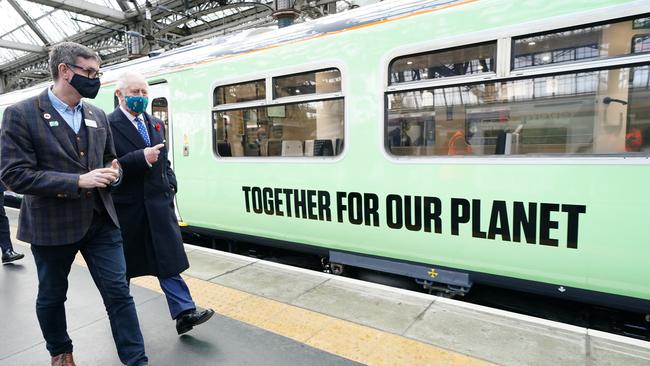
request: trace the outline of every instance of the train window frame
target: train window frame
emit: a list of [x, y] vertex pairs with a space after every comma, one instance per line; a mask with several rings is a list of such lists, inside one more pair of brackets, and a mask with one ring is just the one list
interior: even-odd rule
[[[382, 72], [384, 83], [381, 126], [378, 132], [382, 153], [386, 159], [398, 163], [477, 164], [553, 164], [557, 165], [570, 164], [615, 164], [650, 165], [650, 160], [647, 154], [630, 153], [569, 155], [481, 155], [459, 156], [437, 155], [395, 155], [389, 150], [387, 141], [388, 101], [389, 95], [398, 92], [406, 92], [481, 83], [502, 82], [513, 80], [567, 74], [579, 71], [594, 71], [599, 69], [630, 68], [650, 63], [650, 53], [636, 54], [630, 53], [623, 56], [580, 62], [538, 66], [522, 69], [512, 70], [513, 37], [521, 37], [531, 34], [551, 33], [565, 29], [580, 28], [595, 24], [615, 23], [629, 19], [642, 18], [650, 15], [646, 13], [639, 14], [637, 9], [625, 6], [621, 16], [613, 17], [605, 11], [593, 12], [590, 16], [593, 20], [587, 19], [577, 26], [571, 17], [566, 15], [542, 22], [532, 23], [524, 33], [520, 27], [514, 26], [476, 34], [450, 37], [411, 46], [401, 47], [384, 56], [383, 68]], [[415, 54], [486, 42], [497, 39], [496, 76], [482, 78], [461, 76], [448, 83], [443, 77], [439, 82], [424, 81], [404, 83], [399, 85], [389, 84], [390, 66], [395, 59]]]
[[[316, 95], [340, 95], [342, 92], [342, 82], [343, 77], [339, 68], [334, 67], [330, 67], [317, 70], [312, 70], [304, 72], [295, 73], [289, 74], [278, 75], [270, 77], [271, 93], [271, 100], [278, 102], [282, 102], [302, 97], [308, 98], [309, 96]], [[339, 76], [341, 79], [341, 89], [337, 91], [325, 93], [312, 93], [296, 95], [282, 96], [280, 97], [276, 95], [276, 88], [275, 88], [277, 79], [285, 78], [309, 74], [314, 73], [335, 70], [339, 72]]]
[[[266, 100], [268, 96], [268, 84], [264, 78], [257, 78], [255, 79], [239, 82], [230, 83], [226, 84], [222, 84], [213, 88], [212, 91], [212, 103], [213, 107], [220, 106], [227, 106], [237, 104], [253, 103], [257, 103], [263, 100]], [[216, 93], [217, 89], [222, 88], [239, 85], [253, 84], [258, 82], [263, 82], [261, 83], [265, 88], [264, 93], [264, 97], [252, 100], [243, 101], [243, 102], [217, 103], [216, 98]]]
[[[473, 78], [483, 79], [497, 76], [499, 68], [499, 44], [498, 39], [490, 39], [480, 42], [464, 44], [410, 54], [408, 54], [393, 58], [389, 63], [388, 67], [387, 82], [389, 86], [395, 87], [399, 86], [420, 85], [420, 83], [429, 83], [436, 84], [453, 83], [460, 79]], [[482, 73], [450, 76], [447, 77], [431, 78], [418, 81], [392, 82], [391, 79], [391, 71], [395, 63], [402, 59], [409, 57], [414, 57], [423, 56], [429, 54], [448, 52], [488, 45], [493, 44], [495, 48], [494, 59], [494, 63], [495, 71]]]
[[[650, 17], [650, 13], [643, 13], [635, 15], [615, 18], [593, 22], [588, 22], [567, 27], [553, 28], [542, 31], [517, 35], [510, 37], [510, 51], [509, 69], [512, 71], [520, 71], [539, 68], [553, 67], [563, 65], [570, 65], [612, 60], [620, 58], [626, 58], [635, 54], [632, 52], [625, 54], [582, 61], [578, 60], [572, 62], [543, 64], [543, 65], [526, 66], [517, 68], [514, 67], [515, 61], [515, 55], [514, 53], [515, 43], [518, 39], [542, 36], [557, 33], [565, 32], [604, 25], [620, 23], [628, 21], [632, 21], [638, 18], [646, 18]], [[631, 38], [637, 37], [636, 35]]]
[[[332, 61], [313, 64], [299, 65], [275, 70], [261, 74], [252, 74], [248, 77], [240, 77], [233, 79], [222, 80], [214, 82], [211, 86], [211, 92], [219, 87], [256, 80], [265, 80], [266, 86], [266, 97], [260, 100], [238, 103], [232, 103], [213, 106], [214, 99], [211, 93], [209, 98], [211, 107], [210, 115], [212, 152], [215, 159], [221, 162], [235, 163], [240, 162], [257, 163], [261, 162], [282, 163], [301, 161], [306, 161], [318, 163], [332, 163], [343, 159], [347, 152], [347, 144], [348, 128], [347, 117], [349, 113], [345, 92], [347, 88], [346, 79], [347, 72], [344, 63], [339, 61]], [[342, 136], [340, 146], [334, 146], [334, 154], [325, 156], [320, 155], [284, 156], [221, 156], [217, 150], [217, 132], [214, 126], [214, 114], [220, 112], [244, 109], [276, 107], [302, 103], [328, 101], [338, 99], [342, 100]], [[312, 94], [274, 98], [273, 82], [274, 78], [288, 76], [297, 75], [320, 71], [334, 69], [339, 71], [341, 79], [341, 91], [332, 93]]]

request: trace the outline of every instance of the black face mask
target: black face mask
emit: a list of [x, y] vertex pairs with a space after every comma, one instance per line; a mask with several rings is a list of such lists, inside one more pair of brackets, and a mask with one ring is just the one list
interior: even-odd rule
[[92, 79], [75, 73], [70, 81], [70, 85], [76, 89], [81, 96], [87, 98], [94, 99], [98, 93], [101, 85], [101, 82], [99, 78]]

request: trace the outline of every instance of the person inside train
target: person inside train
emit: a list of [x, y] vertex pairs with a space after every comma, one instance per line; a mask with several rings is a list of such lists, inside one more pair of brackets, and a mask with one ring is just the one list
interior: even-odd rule
[[119, 101], [119, 106], [107, 116], [113, 133], [115, 147], [119, 162], [124, 172], [124, 178], [120, 185], [114, 187], [112, 194], [122, 231], [128, 279], [147, 275], [156, 276], [166, 297], [172, 319], [176, 320], [176, 330], [179, 335], [185, 333], [210, 319], [215, 314], [212, 309], [197, 309], [187, 286], [180, 274], [189, 267], [174, 207], [174, 197], [178, 187], [176, 178], [166, 154], [164, 125], [162, 121], [146, 112], [148, 101], [148, 84], [140, 74], [129, 72], [120, 76], [117, 82], [115, 94]]
[[2, 257], [1, 259], [3, 264], [13, 262], [24, 258], [24, 254], [15, 251], [12, 244], [10, 233], [9, 221], [6, 214], [4, 206], [4, 194], [5, 188], [0, 182], [0, 248], [2, 251]]
[[36, 305], [37, 318], [50, 355], [52, 366], [74, 366], [73, 345], [67, 330], [65, 305], [70, 269], [77, 253], [81, 252], [105, 305], [120, 361], [130, 366], [140, 366], [148, 363], [135, 305], [126, 280], [126, 270], [118, 221], [109, 191], [111, 186], [119, 183], [122, 175], [114, 151], [112, 139], [105, 113], [81, 98], [94, 99], [100, 88], [100, 56], [88, 47], [73, 42], [63, 42], [52, 47], [49, 56], [49, 64], [54, 84], [46, 88], [39, 94], [8, 107], [4, 112], [0, 137], [0, 178], [9, 190], [23, 195], [17, 235], [17, 239], [30, 243], [36, 266], [39, 284]]

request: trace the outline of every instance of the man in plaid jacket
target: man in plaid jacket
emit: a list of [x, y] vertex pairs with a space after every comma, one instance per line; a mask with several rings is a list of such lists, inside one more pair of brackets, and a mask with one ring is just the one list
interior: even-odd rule
[[147, 364], [143, 341], [133, 300], [130, 294], [125, 275], [126, 270], [119, 225], [109, 190], [111, 185], [120, 180], [121, 173], [115, 155], [111, 132], [104, 111], [80, 100], [82, 97], [95, 98], [100, 86], [99, 56], [87, 47], [66, 41], [51, 49], [49, 62], [54, 83], [39, 95], [20, 102], [6, 109], [4, 113], [0, 138], [0, 179], [10, 190], [23, 194], [17, 238], [30, 243], [38, 272], [39, 288], [36, 304], [37, 316], [53, 366], [73, 366], [72, 342], [67, 333], [65, 307], [68, 275], [77, 251], [82, 253], [106, 307], [120, 360], [125, 364], [137, 366]]

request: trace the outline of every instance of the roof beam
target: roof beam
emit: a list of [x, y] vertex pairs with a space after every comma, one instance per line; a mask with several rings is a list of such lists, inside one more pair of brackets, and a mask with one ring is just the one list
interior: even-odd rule
[[117, 2], [122, 11], [126, 12], [130, 10], [129, 6], [128, 5], [125, 0], [117, 0]]
[[5, 48], [23, 51], [35, 53], [47, 53], [47, 49], [45, 47], [36, 45], [20, 43], [6, 40], [0, 39], [0, 48]]
[[9, 3], [38, 37], [46, 44], [50, 44], [51, 43], [47, 36], [44, 33], [40, 27], [25, 11], [15, 0], [7, 0]]
[[79, 14], [101, 19], [115, 23], [123, 23], [132, 16], [120, 11], [83, 0], [28, 0], [28, 1], [68, 11]]

